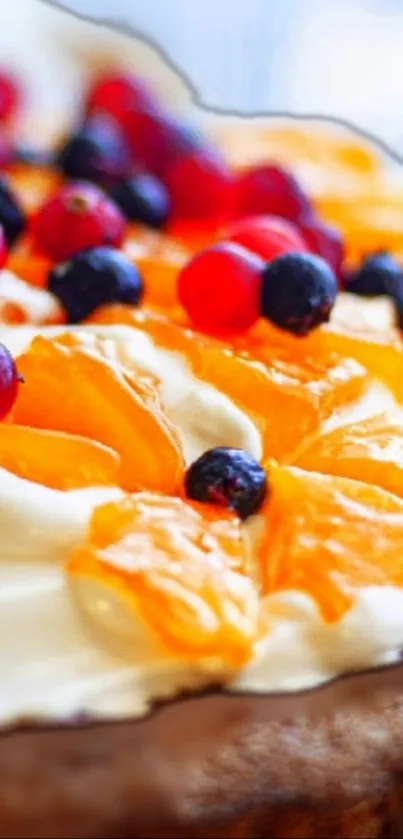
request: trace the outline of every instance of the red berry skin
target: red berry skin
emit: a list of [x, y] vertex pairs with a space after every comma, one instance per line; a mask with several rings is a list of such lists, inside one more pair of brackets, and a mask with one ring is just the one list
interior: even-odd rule
[[308, 197], [304, 192], [293, 175], [277, 166], [269, 164], [262, 164], [247, 168], [239, 173], [237, 181], [237, 213], [242, 216], [270, 214], [283, 217], [297, 224], [312, 215], [312, 208]]
[[8, 122], [16, 115], [21, 103], [21, 89], [16, 79], [10, 74], [4, 71], [0, 70], [0, 121], [4, 123]]
[[20, 381], [14, 360], [9, 351], [3, 344], [0, 344], [0, 421], [4, 419], [10, 412], [16, 400], [18, 393]]
[[8, 251], [6, 238], [4, 232], [3, 228], [0, 224], [0, 269], [3, 268], [7, 260], [8, 255]]
[[233, 196], [233, 178], [231, 170], [218, 154], [206, 154], [202, 152], [182, 157], [175, 161], [166, 171], [163, 180], [171, 198], [171, 215], [177, 219], [202, 219], [208, 217], [223, 218], [230, 212]]
[[9, 137], [5, 131], [1, 130], [2, 127], [0, 125], [0, 169], [2, 169], [9, 165], [13, 161], [14, 153], [11, 142]]
[[32, 222], [32, 234], [37, 246], [53, 260], [59, 262], [68, 259], [74, 254], [82, 250], [101, 245], [109, 245], [119, 248], [123, 241], [126, 229], [126, 222], [122, 213], [114, 201], [95, 185], [84, 182], [66, 185], [43, 205]]
[[106, 73], [95, 79], [87, 95], [85, 106], [85, 117], [90, 116], [100, 111], [105, 112], [114, 117], [121, 126], [126, 129], [133, 114], [140, 113], [158, 113], [160, 109], [158, 100], [144, 82], [132, 74], [114, 73]]
[[128, 123], [127, 131], [129, 144], [134, 160], [138, 161], [150, 172], [161, 179], [164, 174], [175, 161], [189, 155], [197, 152], [208, 145], [207, 140], [199, 133], [180, 121], [161, 114], [149, 113], [139, 113], [133, 114]]
[[196, 328], [209, 333], [221, 333], [246, 330], [253, 325], [259, 316], [261, 277], [264, 261], [238, 244], [223, 242], [201, 251], [182, 269], [178, 279], [178, 298]]
[[236, 242], [268, 261], [283, 253], [294, 251], [308, 251], [307, 245], [297, 227], [285, 219], [274, 216], [256, 216], [233, 223], [224, 233], [222, 238], [228, 241]]
[[339, 232], [334, 228], [322, 222], [321, 220], [314, 218], [301, 224], [299, 229], [302, 234], [307, 245], [312, 252], [322, 257], [331, 266], [340, 282], [342, 275], [342, 267], [344, 256], [344, 248], [342, 238]]

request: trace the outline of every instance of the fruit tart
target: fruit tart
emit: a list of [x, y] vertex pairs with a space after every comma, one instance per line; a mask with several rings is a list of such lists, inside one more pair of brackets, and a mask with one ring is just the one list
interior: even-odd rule
[[168, 113], [140, 80], [114, 72], [93, 81], [76, 130], [45, 153], [22, 151], [10, 127], [0, 189], [0, 568], [2, 689], [0, 693], [0, 837], [251, 837], [403, 837], [403, 666], [403, 344], [401, 336], [403, 285], [397, 228], [403, 221], [401, 174], [377, 152], [335, 128], [271, 123], [217, 130], [215, 143]]

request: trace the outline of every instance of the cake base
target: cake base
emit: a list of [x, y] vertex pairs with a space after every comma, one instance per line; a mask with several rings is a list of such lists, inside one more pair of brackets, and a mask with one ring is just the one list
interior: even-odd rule
[[56, 727], [20, 727], [4, 731], [0, 738], [0, 838], [10, 837], [99, 838], [226, 837], [241, 839], [331, 837], [362, 839], [372, 837], [403, 837], [403, 665], [347, 677], [303, 694], [274, 696], [239, 696], [215, 692], [166, 703], [141, 720]]

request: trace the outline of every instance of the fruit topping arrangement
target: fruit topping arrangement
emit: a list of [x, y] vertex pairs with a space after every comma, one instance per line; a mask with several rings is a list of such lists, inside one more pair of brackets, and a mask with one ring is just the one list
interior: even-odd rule
[[[289, 126], [236, 131], [217, 143], [170, 112], [145, 83], [133, 76], [112, 72], [92, 81], [71, 133], [57, 139], [48, 150], [23, 150], [19, 144], [16, 118], [21, 95], [17, 84], [0, 72], [0, 137], [9, 151], [3, 160], [0, 187], [0, 333], [15, 353], [0, 345], [0, 467], [27, 481], [63, 492], [97, 486], [120, 487], [121, 498], [94, 508], [85, 542], [66, 560], [67, 573], [80, 589], [97, 584], [118, 595], [166, 654], [199, 664], [215, 673], [241, 668], [253, 655], [258, 639], [271, 630], [265, 608], [274, 592], [295, 591], [309, 596], [329, 626], [353, 608], [360, 590], [370, 586], [403, 586], [403, 346], [400, 330], [403, 320], [403, 184], [400, 239], [369, 213], [377, 195], [383, 208], [387, 199], [388, 164], [352, 137]], [[259, 150], [254, 162], [237, 165], [238, 150], [248, 156], [242, 143]], [[398, 209], [396, 187], [389, 194], [395, 222]], [[305, 185], [310, 166], [315, 176], [311, 194]], [[235, 431], [246, 445], [232, 444]]]

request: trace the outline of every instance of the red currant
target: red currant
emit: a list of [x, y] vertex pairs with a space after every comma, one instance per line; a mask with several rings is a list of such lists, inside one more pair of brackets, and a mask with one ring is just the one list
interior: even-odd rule
[[8, 135], [6, 131], [0, 130], [0, 169], [2, 169], [8, 165], [13, 160], [14, 156], [14, 149], [13, 149]]
[[178, 281], [178, 295], [181, 303], [196, 327], [204, 331], [213, 333], [244, 330], [248, 328], [258, 319], [259, 313], [261, 278], [264, 262], [256, 255], [237, 244], [224, 242], [210, 247], [196, 255], [181, 271]]
[[7, 260], [8, 255], [8, 251], [7, 242], [3, 228], [0, 223], [0, 269], [3, 268]]
[[126, 222], [118, 206], [98, 187], [92, 184], [77, 183], [65, 186], [53, 197], [42, 206], [32, 224], [32, 232], [37, 244], [46, 254], [56, 261], [64, 261], [79, 251], [100, 245], [111, 245], [119, 248], [122, 243], [126, 228]]
[[14, 117], [20, 105], [21, 99], [21, 91], [20, 86], [15, 78], [9, 73], [0, 70], [0, 121], [5, 122], [9, 121], [13, 117]]
[[240, 215], [260, 215], [267, 214], [280, 216], [288, 219], [293, 222], [298, 223], [305, 218], [310, 217], [312, 210], [310, 202], [295, 178], [291, 173], [277, 166], [269, 164], [260, 164], [246, 169], [239, 174], [237, 184], [237, 209]]
[[0, 344], [0, 420], [3, 420], [10, 412], [14, 404], [17, 397], [20, 381], [16, 366], [14, 360], [9, 351], [3, 344]]
[[133, 157], [141, 162], [148, 170], [160, 178], [169, 167], [176, 160], [194, 153], [208, 143], [195, 131], [177, 120], [160, 114], [150, 113], [139, 113], [134, 115], [128, 123], [128, 137]]
[[317, 219], [313, 218], [300, 224], [299, 228], [310, 250], [323, 258], [331, 267], [339, 279], [341, 278], [344, 254], [344, 250], [342, 238], [339, 232], [334, 228]]
[[144, 82], [134, 75], [119, 73], [109, 73], [96, 78], [88, 93], [85, 105], [85, 114], [88, 116], [100, 111], [106, 112], [115, 118], [122, 127], [127, 128], [132, 114], [147, 112], [159, 112], [159, 107], [157, 99]]
[[214, 217], [219, 218], [225, 215], [229, 210], [233, 194], [233, 180], [231, 170], [219, 155], [202, 152], [178, 158], [166, 171], [164, 177], [164, 182], [170, 194], [172, 204], [171, 208], [172, 216], [179, 218], [197, 218]]
[[269, 260], [283, 253], [294, 251], [302, 251], [307, 250], [304, 240], [297, 227], [285, 219], [274, 216], [256, 216], [235, 222], [225, 231], [223, 238], [237, 243], [259, 255], [265, 260]]

